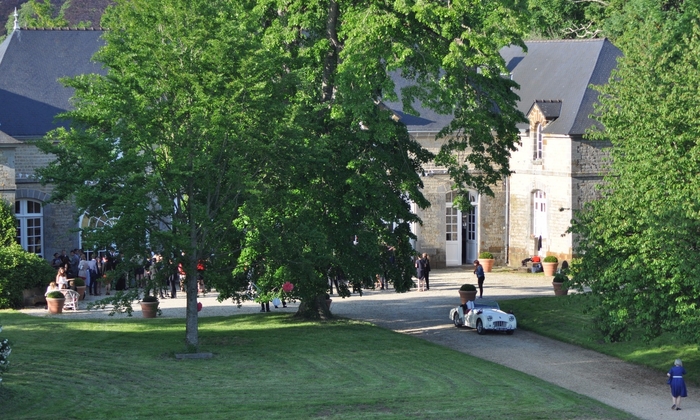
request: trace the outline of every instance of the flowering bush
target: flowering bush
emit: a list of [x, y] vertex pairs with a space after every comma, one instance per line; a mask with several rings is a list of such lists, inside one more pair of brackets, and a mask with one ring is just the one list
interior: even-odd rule
[[[9, 367], [9, 361], [7, 360], [11, 352], [11, 348], [9, 344], [9, 340], [5, 338], [6, 339], [0, 339], [0, 376], [1, 376], [3, 372], [7, 371]], [[0, 332], [2, 331], [2, 327], [0, 325]], [[0, 383], [2, 382], [2, 378], [0, 377]]]

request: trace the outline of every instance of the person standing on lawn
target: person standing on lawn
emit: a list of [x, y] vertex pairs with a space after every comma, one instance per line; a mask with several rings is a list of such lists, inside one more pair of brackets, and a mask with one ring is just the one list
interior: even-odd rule
[[673, 366], [667, 374], [671, 392], [673, 403], [672, 410], [681, 410], [680, 405], [681, 397], [687, 397], [687, 389], [683, 377], [686, 373], [685, 369], [683, 368], [681, 359], [676, 359]]

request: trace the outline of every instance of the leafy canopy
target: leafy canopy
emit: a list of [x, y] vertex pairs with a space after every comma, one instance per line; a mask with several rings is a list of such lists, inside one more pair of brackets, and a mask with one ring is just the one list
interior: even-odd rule
[[700, 338], [700, 252], [700, 204], [697, 199], [700, 181], [697, 175], [700, 170], [700, 102], [698, 92], [700, 68], [700, 16], [697, 1], [685, 2], [681, 10], [657, 11], [638, 23], [617, 69], [608, 85], [599, 88], [602, 93], [599, 119], [606, 129], [594, 134], [596, 138], [612, 140], [611, 172], [602, 191], [602, 199], [590, 204], [577, 216], [571, 229], [578, 237], [576, 253], [583, 257], [572, 282], [580, 288], [588, 287], [603, 300], [595, 310], [601, 327], [609, 340], [623, 339], [639, 328], [646, 337], [654, 337], [665, 331], [677, 332], [684, 339], [697, 342]]

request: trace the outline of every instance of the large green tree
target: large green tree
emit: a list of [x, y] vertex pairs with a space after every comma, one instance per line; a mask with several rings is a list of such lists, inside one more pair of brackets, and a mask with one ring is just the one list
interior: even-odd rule
[[576, 216], [572, 230], [579, 238], [576, 253], [582, 256], [581, 263], [575, 271], [574, 284], [580, 288], [588, 287], [601, 299], [595, 310], [599, 318], [599, 324], [609, 340], [619, 340], [636, 331], [642, 331], [646, 337], [654, 337], [665, 331], [677, 332], [682, 338], [693, 341], [700, 340], [700, 203], [698, 199], [700, 163], [700, 78], [700, 13], [698, 1], [686, 1], [680, 10], [658, 8], [635, 28], [636, 36], [629, 36], [626, 51], [608, 85], [600, 88], [602, 93], [599, 119], [606, 130], [595, 133], [596, 137], [613, 141], [611, 171], [602, 190], [602, 199], [592, 203]]
[[[385, 272], [398, 291], [409, 290], [412, 272], [409, 223], [417, 220], [410, 211], [410, 200], [424, 207], [427, 203], [420, 193], [420, 165], [433, 156], [409, 137], [406, 129], [382, 103], [401, 100], [405, 111], [413, 114], [416, 103], [456, 118], [441, 134], [446, 144], [434, 157], [437, 163], [447, 167], [456, 187], [463, 192], [472, 187], [489, 194], [491, 185], [509, 173], [508, 158], [517, 141], [516, 123], [524, 118], [515, 109], [514, 83], [501, 75], [507, 72], [498, 51], [503, 46], [519, 42], [524, 29], [523, 9], [514, 1], [485, 2], [321, 1], [257, 1], [256, 9], [264, 18], [261, 35], [265, 45], [283, 55], [293, 84], [286, 96], [287, 106], [279, 119], [290, 129], [288, 137], [293, 144], [305, 145], [289, 165], [294, 176], [284, 179], [271, 175], [263, 193], [245, 205], [238, 225], [247, 233], [238, 273], [243, 276], [250, 266], [267, 289], [277, 287], [285, 280], [301, 282], [298, 292], [307, 303], [327, 289], [327, 273], [337, 268], [355, 283]], [[318, 305], [303, 305], [301, 310], [307, 315], [315, 314], [324, 301], [318, 298]], [[395, 75], [407, 81], [400, 92], [395, 83]], [[313, 143], [315, 152], [307, 150]]]
[[[126, 260], [152, 246], [174, 265], [182, 262], [188, 275], [187, 343], [196, 345], [196, 264], [207, 260], [206, 280], [221, 292], [220, 297], [239, 299], [249, 279], [256, 283], [264, 300], [279, 292], [284, 281], [296, 284], [292, 296], [301, 300], [300, 315], [315, 317], [329, 314], [324, 298], [328, 274], [343, 272], [352, 282], [360, 283], [379, 273], [386, 273], [399, 292], [411, 288], [410, 223], [418, 220], [410, 210], [411, 201], [422, 207], [428, 204], [421, 194], [420, 166], [431, 158], [448, 167], [459, 191], [474, 188], [489, 194], [491, 185], [509, 173], [508, 159], [519, 138], [515, 124], [524, 118], [515, 108], [516, 95], [498, 51], [503, 46], [519, 42], [525, 26], [521, 11], [514, 2], [429, 2], [269, 1], [244, 2], [171, 0], [159, 3], [123, 0], [104, 15], [106, 47], [95, 57], [109, 68], [107, 77], [88, 75], [66, 82], [76, 90], [75, 110], [65, 115], [73, 121], [72, 129], [55, 131], [43, 148], [58, 157], [41, 175], [56, 186], [56, 197], [75, 197], [80, 210], [95, 216], [107, 211], [115, 222], [112, 226], [86, 233], [102, 244], [115, 243]], [[409, 113], [417, 102], [456, 118], [441, 134], [446, 146], [435, 156], [415, 142], [384, 102], [401, 99]], [[401, 75], [408, 83], [398, 93], [392, 75]]]
[[282, 105], [281, 91], [272, 88], [285, 69], [278, 63], [268, 63], [262, 48], [254, 34], [259, 23], [248, 18], [242, 4], [225, 1], [172, 1], [167, 2], [123, 1], [108, 10], [103, 19], [106, 45], [95, 57], [108, 68], [108, 75], [84, 75], [64, 82], [75, 89], [74, 110], [66, 115], [72, 122], [72, 129], [54, 131], [42, 147], [57, 159], [41, 173], [44, 180], [55, 185], [54, 197], [73, 197], [79, 211], [98, 217], [107, 213], [113, 222], [98, 229], [84, 229], [85, 244], [116, 244], [125, 268], [136, 255], [144, 256], [148, 247], [163, 255], [165, 265], [160, 274], [171, 275], [181, 263], [187, 274], [187, 305], [186, 340], [188, 345], [198, 346], [197, 311], [197, 263], [207, 260], [207, 273], [212, 279], [223, 272], [232, 272], [235, 249], [229, 254], [216, 253], [236, 241], [236, 230], [231, 227], [250, 186], [259, 181], [262, 168], [258, 165], [270, 151], [264, 145]]

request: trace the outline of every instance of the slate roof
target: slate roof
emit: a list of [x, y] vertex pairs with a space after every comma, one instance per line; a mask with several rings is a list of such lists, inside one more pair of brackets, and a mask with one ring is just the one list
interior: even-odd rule
[[64, 121], [60, 123], [53, 121], [56, 115], [71, 108], [70, 100], [74, 90], [65, 87], [57, 80], [62, 77], [91, 73], [107, 74], [100, 64], [90, 59], [104, 43], [101, 37], [103, 30], [42, 30], [22, 29], [13, 31], [0, 46], [0, 130], [15, 138], [38, 138], [60, 125], [66, 125]]
[[531, 107], [526, 116], [531, 112], [534, 107], [538, 108], [544, 116], [546, 120], [552, 120], [558, 118], [561, 114], [561, 110], [562, 104], [561, 100], [536, 100]]
[[[519, 47], [514, 46], [503, 48], [501, 54], [513, 79], [521, 86], [516, 92], [520, 97], [517, 108], [526, 115], [537, 102], [543, 112], [553, 117], [556, 112], [557, 117], [543, 129], [545, 133], [568, 135], [580, 135], [597, 122], [588, 117], [594, 112], [593, 106], [599, 94], [588, 86], [592, 84], [601, 85], [606, 83], [622, 52], [605, 38], [591, 40], [562, 40], [530, 41], [526, 42], [527, 54]], [[407, 126], [410, 132], [436, 132], [451, 122], [451, 116], [441, 115], [417, 105], [416, 110], [420, 113], [420, 117], [406, 115], [400, 111], [402, 107], [400, 103], [387, 103]], [[409, 83], [394, 74], [393, 78], [398, 90]], [[528, 128], [528, 123], [519, 124], [519, 128], [524, 130]]]

